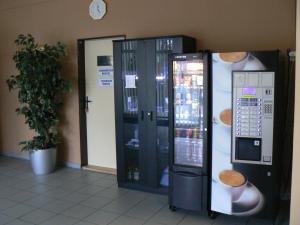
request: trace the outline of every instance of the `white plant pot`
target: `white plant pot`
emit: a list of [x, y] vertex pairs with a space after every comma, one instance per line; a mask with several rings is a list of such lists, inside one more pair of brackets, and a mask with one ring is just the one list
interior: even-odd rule
[[57, 149], [55, 148], [51, 148], [47, 149], [30, 151], [30, 157], [32, 168], [35, 174], [38, 175], [43, 175], [48, 174], [54, 171], [55, 170], [56, 162]]

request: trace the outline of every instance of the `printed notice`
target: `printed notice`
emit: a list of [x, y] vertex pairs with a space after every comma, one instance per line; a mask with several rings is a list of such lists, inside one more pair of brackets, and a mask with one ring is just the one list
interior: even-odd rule
[[197, 85], [203, 85], [203, 76], [197, 76]]
[[136, 76], [134, 75], [125, 75], [125, 88], [136, 88], [135, 79], [136, 81]]
[[99, 67], [98, 66], [97, 71], [98, 76], [102, 77], [104, 76], [113, 77], [113, 68], [111, 67]]
[[113, 85], [113, 79], [101, 79], [101, 77], [98, 81], [98, 85], [101, 87], [112, 87]]

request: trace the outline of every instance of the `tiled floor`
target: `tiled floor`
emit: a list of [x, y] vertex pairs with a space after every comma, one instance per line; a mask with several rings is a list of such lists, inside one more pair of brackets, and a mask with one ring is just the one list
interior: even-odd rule
[[[35, 176], [32, 172], [28, 161], [0, 157], [0, 225], [83, 225], [176, 225], [271, 225], [266, 221], [243, 218], [238, 218], [226, 216], [220, 216], [213, 220], [206, 217], [182, 210], [175, 212], [170, 212], [168, 208], [166, 196], [157, 195], [141, 192], [118, 188], [116, 182], [115, 176], [67, 168], [59, 169], [53, 174], [45, 176]], [[279, 225], [288, 224], [281, 221]]]

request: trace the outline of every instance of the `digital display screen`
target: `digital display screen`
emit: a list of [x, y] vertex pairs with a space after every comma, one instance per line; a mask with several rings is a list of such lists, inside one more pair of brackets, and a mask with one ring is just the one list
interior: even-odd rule
[[249, 88], [243, 88], [243, 95], [256, 95], [256, 88], [252, 88], [248, 87]]

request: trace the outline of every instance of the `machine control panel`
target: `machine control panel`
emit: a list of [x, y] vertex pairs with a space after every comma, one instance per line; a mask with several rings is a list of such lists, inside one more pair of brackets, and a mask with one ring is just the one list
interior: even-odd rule
[[273, 139], [274, 90], [275, 72], [257, 71], [234, 71], [232, 74], [233, 77], [232, 82], [233, 87], [232, 104], [233, 111], [232, 138], [232, 162], [244, 163], [268, 165], [272, 165]]

